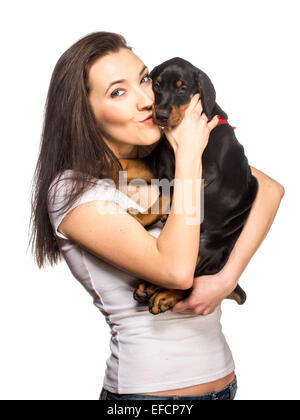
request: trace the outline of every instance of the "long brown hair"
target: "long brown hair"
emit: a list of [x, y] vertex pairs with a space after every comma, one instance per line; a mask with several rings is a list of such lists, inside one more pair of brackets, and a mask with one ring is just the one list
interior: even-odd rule
[[118, 159], [102, 139], [88, 99], [88, 90], [87, 79], [90, 66], [98, 59], [112, 52], [116, 52], [123, 48], [131, 49], [121, 35], [108, 32], [97, 32], [88, 35], [78, 41], [67, 50], [59, 59], [54, 69], [50, 83], [45, 108], [45, 114], [38, 159], [32, 182], [31, 215], [30, 221], [31, 231], [29, 242], [32, 246], [32, 252], [39, 268], [44, 267], [47, 259], [53, 265], [59, 262], [62, 257], [50, 221], [47, 206], [48, 191], [52, 182], [59, 173], [72, 168], [72, 190], [65, 205], [60, 210], [69, 208], [83, 192], [92, 187], [92, 178], [112, 178], [118, 187], [118, 172], [123, 169]]

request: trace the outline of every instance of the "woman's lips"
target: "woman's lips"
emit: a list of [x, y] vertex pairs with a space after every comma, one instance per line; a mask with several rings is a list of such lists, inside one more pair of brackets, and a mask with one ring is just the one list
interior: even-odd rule
[[151, 113], [145, 120], [141, 121], [142, 123], [149, 124], [153, 124], [153, 116]]
[[153, 124], [153, 120], [152, 116], [147, 119], [143, 121], [142, 122], [146, 124]]
[[139, 121], [142, 123], [149, 124], [153, 124], [153, 113], [149, 113], [148, 115], [149, 116], [144, 119], [145, 120]]

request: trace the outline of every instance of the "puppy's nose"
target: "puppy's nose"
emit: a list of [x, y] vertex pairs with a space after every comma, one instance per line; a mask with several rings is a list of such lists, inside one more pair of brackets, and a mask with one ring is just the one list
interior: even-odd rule
[[156, 110], [156, 116], [157, 120], [166, 122], [168, 120], [169, 116], [169, 111], [165, 110]]

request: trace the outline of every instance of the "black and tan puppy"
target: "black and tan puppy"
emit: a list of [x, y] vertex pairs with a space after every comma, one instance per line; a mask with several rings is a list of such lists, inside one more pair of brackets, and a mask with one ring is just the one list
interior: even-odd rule
[[[216, 93], [212, 83], [207, 75], [187, 61], [180, 58], [174, 58], [161, 64], [153, 69], [150, 75], [152, 79], [155, 97], [154, 120], [158, 125], [165, 127], [176, 127], [183, 118], [185, 110], [194, 94], [200, 93], [203, 111], [209, 119], [216, 115], [221, 116], [220, 124], [212, 130], [209, 140], [202, 157], [202, 176], [204, 180], [204, 218], [201, 226], [199, 254], [194, 277], [214, 274], [220, 271], [227, 261], [231, 251], [244, 226], [257, 192], [258, 184], [256, 179], [252, 174], [243, 147], [235, 137], [234, 130], [227, 122], [228, 116], [216, 102]], [[150, 313], [157, 314], [169, 309], [186, 296], [191, 291], [170, 290], [142, 281], [134, 292], [134, 298], [141, 303], [149, 304]], [[173, 180], [175, 173], [175, 163], [174, 152], [164, 135], [152, 153], [144, 158], [145, 163], [155, 178]], [[235, 299], [240, 305], [246, 301], [246, 293], [238, 286], [228, 298]]]

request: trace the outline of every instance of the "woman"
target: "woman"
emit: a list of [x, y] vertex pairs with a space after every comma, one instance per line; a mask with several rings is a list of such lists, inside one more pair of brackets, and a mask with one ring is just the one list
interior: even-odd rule
[[[154, 97], [147, 69], [120, 35], [104, 32], [98, 32], [87, 36], [77, 42], [62, 55], [54, 70], [48, 93], [40, 153], [35, 173], [32, 206], [33, 226], [31, 240], [38, 266], [43, 268], [47, 259], [53, 265], [64, 257], [73, 274], [89, 292], [111, 328], [111, 355], [108, 361], [100, 399], [233, 399], [236, 391], [235, 365], [230, 350], [222, 333], [220, 321], [220, 303], [235, 287], [240, 276], [270, 228], [284, 192], [281, 185], [253, 167], [252, 172], [259, 182], [259, 191], [246, 223], [225, 267], [215, 275], [193, 278], [198, 249], [200, 229], [199, 202], [195, 205], [194, 214], [185, 210], [180, 213], [174, 211], [174, 207], [182, 202], [180, 189], [175, 182], [171, 209], [165, 227], [159, 222], [147, 231], [126, 210], [132, 207], [140, 211], [149, 208], [155, 195], [151, 189], [140, 195], [144, 207], [131, 198], [129, 189], [124, 193], [118, 189], [118, 171], [123, 169], [118, 159], [130, 159], [142, 157], [155, 147], [161, 136], [160, 130], [151, 119]], [[202, 174], [202, 154], [208, 141], [210, 131], [217, 125], [217, 116], [209, 122], [203, 113], [199, 95], [195, 95], [186, 111], [184, 119], [176, 129], [166, 131], [166, 136], [174, 151], [176, 162], [175, 178], [181, 181], [188, 178], [196, 189]], [[146, 306], [140, 305], [133, 299], [133, 292], [140, 278], [161, 286], [174, 289], [193, 289], [189, 297], [175, 305], [173, 309], [157, 316], [150, 315]], [[187, 222], [191, 217], [199, 221], [191, 225]]]

